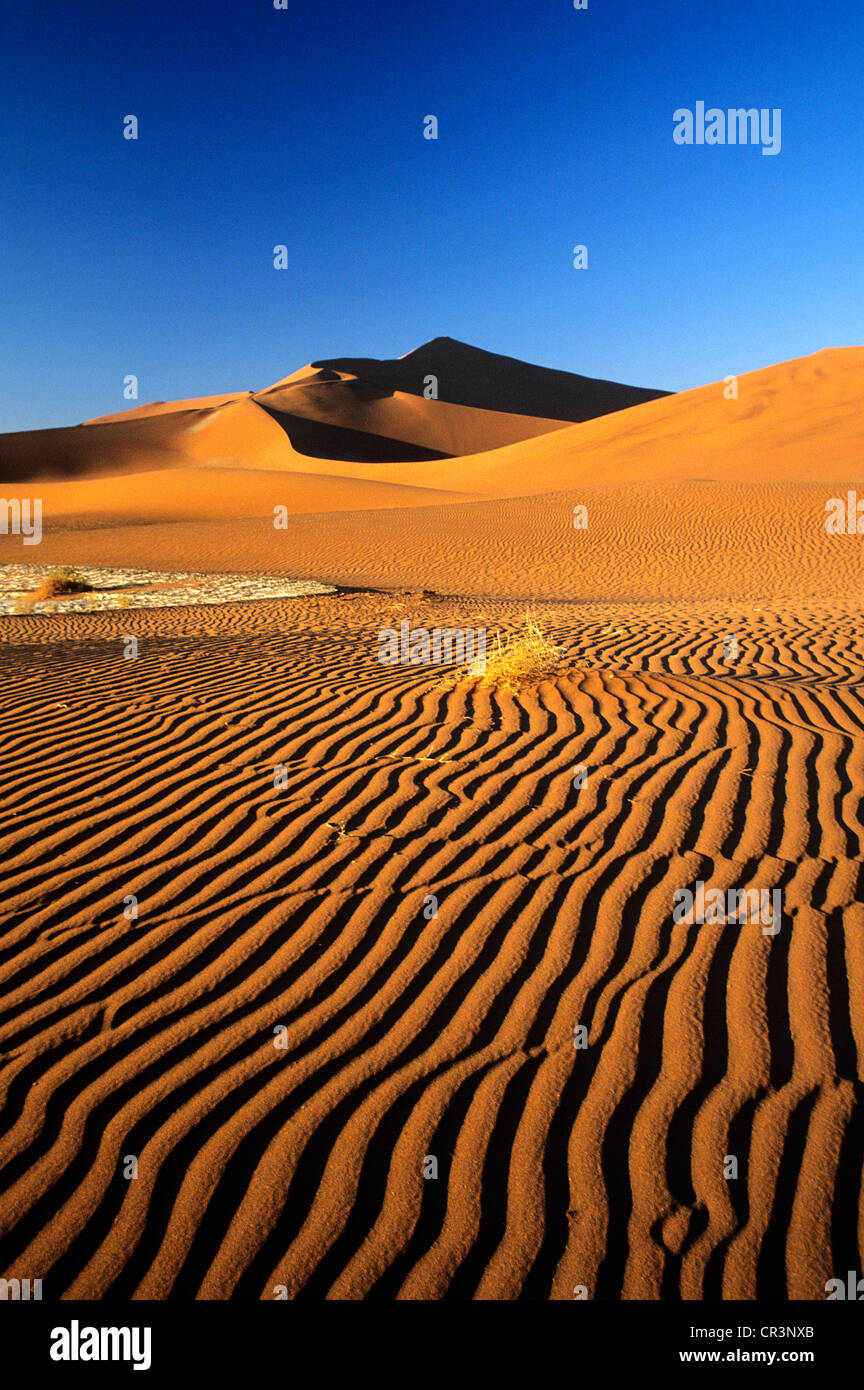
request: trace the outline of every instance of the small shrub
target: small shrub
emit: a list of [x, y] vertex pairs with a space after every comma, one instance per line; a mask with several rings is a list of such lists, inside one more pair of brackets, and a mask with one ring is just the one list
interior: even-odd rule
[[535, 617], [529, 613], [525, 616], [525, 629], [521, 634], [511, 635], [502, 644], [500, 632], [496, 633], [496, 642], [492, 650], [487, 650], [484, 670], [476, 662], [445, 683], [447, 689], [465, 681], [472, 681], [479, 685], [513, 691], [559, 676], [563, 669], [563, 652], [546, 637]]
[[83, 579], [74, 568], [66, 566], [55, 569], [49, 572], [34, 591], [27, 596], [28, 602], [33, 603], [42, 601], [65, 595], [91, 591], [93, 586]]

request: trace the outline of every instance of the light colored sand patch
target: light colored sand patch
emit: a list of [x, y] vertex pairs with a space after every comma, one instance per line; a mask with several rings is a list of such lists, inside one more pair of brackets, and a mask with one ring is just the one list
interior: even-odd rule
[[106, 568], [76, 568], [75, 575], [92, 587], [88, 591], [32, 602], [27, 598], [56, 567], [48, 565], [20, 565], [0, 567], [0, 613], [43, 613], [63, 611], [97, 611], [115, 608], [145, 608], [216, 604], [265, 598], [283, 598], [336, 592], [333, 587], [313, 580], [296, 580], [272, 576], [243, 574], [169, 573], [136, 569]]

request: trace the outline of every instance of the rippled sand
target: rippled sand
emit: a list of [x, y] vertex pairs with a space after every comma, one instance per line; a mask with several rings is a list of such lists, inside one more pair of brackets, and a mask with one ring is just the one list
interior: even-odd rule
[[[2, 618], [3, 893], [0, 1268], [45, 1279], [46, 1297], [111, 1297], [572, 1298], [576, 1285], [602, 1298], [821, 1297], [828, 1277], [858, 1265], [863, 1131], [859, 1101], [864, 1050], [864, 914], [861, 907], [864, 624], [855, 607], [539, 605], [538, 615], [566, 652], [566, 672], [529, 693], [502, 695], [467, 684], [442, 692], [438, 669], [379, 665], [377, 635], [388, 624], [519, 626], [523, 607], [402, 595], [310, 597], [226, 607]], [[784, 925], [774, 938], [754, 926], [672, 924], [673, 892], [701, 879], [723, 886], [782, 888]], [[140, 640], [137, 660], [121, 658], [130, 624]], [[730, 626], [741, 643], [734, 663], [724, 653]], [[123, 1178], [127, 1155], [138, 1157], [138, 1179]], [[123, 918], [128, 894], [138, 898], [138, 919]], [[723, 1178], [727, 1155], [738, 1158], [738, 1178]], [[426, 1157], [437, 1158], [438, 1179], [423, 1178]], [[575, 1026], [587, 1029], [588, 1047], [574, 1048]]]

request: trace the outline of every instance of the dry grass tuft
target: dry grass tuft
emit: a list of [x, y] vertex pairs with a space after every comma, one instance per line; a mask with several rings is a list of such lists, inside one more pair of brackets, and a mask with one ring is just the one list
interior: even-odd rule
[[26, 596], [26, 602], [31, 604], [64, 595], [68, 595], [91, 591], [92, 587], [87, 581], [82, 578], [74, 568], [66, 566], [51, 571], [42, 581], [36, 589]]
[[554, 645], [544, 633], [536, 617], [526, 612], [524, 632], [507, 637], [502, 644], [500, 631], [496, 633], [495, 646], [486, 653], [485, 661], [476, 661], [463, 669], [446, 683], [449, 688], [466, 681], [472, 681], [479, 685], [512, 691], [558, 677], [564, 669], [562, 649]]

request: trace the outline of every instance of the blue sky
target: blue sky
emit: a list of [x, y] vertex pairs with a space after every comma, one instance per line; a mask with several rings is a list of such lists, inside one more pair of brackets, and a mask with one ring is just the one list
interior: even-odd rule
[[[291, 1], [283, 12], [269, 0], [132, 0], [67, 4], [7, 8], [0, 74], [0, 430], [48, 427], [126, 408], [122, 380], [138, 375], [141, 401], [264, 387], [314, 358], [342, 355], [395, 356], [439, 334], [550, 366], [655, 387], [684, 389], [821, 349], [864, 342], [864, 123], [861, 113], [864, 6], [860, 0], [731, 0], [711, 7], [698, 0], [592, 0], [583, 12], [569, 0]], [[673, 112], [701, 100], [718, 107], [782, 108], [782, 151], [766, 158], [758, 147], [681, 147], [672, 142]], [[122, 139], [126, 114], [140, 118], [139, 140]], [[439, 140], [423, 139], [423, 117], [439, 117]], [[573, 269], [575, 244], [588, 245], [588, 270]], [[275, 244], [288, 246], [289, 269], [273, 269]]]

